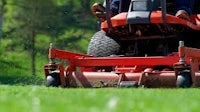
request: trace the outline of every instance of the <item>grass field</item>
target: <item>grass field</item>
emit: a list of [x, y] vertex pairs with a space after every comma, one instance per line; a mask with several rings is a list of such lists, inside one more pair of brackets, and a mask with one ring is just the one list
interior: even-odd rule
[[191, 88], [192, 89], [147, 89], [141, 88], [131, 89], [125, 88], [127, 89], [112, 88], [88, 89], [78, 88], [74, 89], [70, 88], [48, 88], [44, 86], [34, 86], [28, 85], [30, 86], [0, 86], [0, 112], [199, 112], [200, 103], [199, 105], [200, 97], [200, 90]]

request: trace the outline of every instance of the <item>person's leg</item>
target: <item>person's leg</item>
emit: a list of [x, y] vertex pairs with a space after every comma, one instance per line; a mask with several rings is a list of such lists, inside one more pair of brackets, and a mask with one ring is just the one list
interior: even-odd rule
[[131, 0], [122, 0], [121, 5], [121, 10], [119, 11], [124, 12], [128, 12]]
[[183, 19], [188, 20], [190, 20], [190, 17], [189, 16], [192, 12], [195, 0], [176, 0], [176, 16]]
[[192, 12], [195, 0], [176, 0], [176, 11], [183, 10], [184, 10], [189, 14], [193, 13]]
[[112, 0], [111, 5], [111, 10], [114, 16], [115, 15], [119, 13], [119, 6], [120, 0]]

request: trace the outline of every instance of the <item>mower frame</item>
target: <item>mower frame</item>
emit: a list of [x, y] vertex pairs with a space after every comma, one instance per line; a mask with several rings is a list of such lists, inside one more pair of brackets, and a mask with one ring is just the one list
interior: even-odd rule
[[[63, 87], [110, 87], [114, 86], [119, 87], [127, 82], [126, 86], [129, 86], [135, 82], [132, 86], [157, 87], [174, 87], [181, 86], [185, 87], [185, 85], [177, 85], [177, 77], [179, 73], [187, 69], [191, 75], [192, 84], [191, 85], [192, 87], [196, 87], [200, 86], [200, 74], [199, 70], [200, 50], [195, 48], [185, 47], [183, 41], [180, 41], [179, 49], [178, 53], [173, 53], [168, 56], [161, 56], [139, 57], [117, 57], [113, 56], [109, 57], [93, 57], [88, 55], [70, 52], [65, 51], [54, 48], [51, 43], [49, 50], [49, 55], [50, 63], [44, 66], [45, 74], [46, 79], [51, 72], [52, 71], [59, 71], [59, 79], [61, 83], [59, 84]], [[100, 71], [96, 72], [92, 68], [98, 66], [111, 66], [115, 67], [113, 72], [109, 72]], [[152, 69], [151, 67], [160, 65], [172, 67], [174, 70], [167, 70], [157, 71]], [[67, 67], [61, 64], [57, 64], [53, 61], [56, 59], [66, 60], [68, 63]], [[99, 83], [96, 86], [95, 83]], [[146, 67], [145, 69], [142, 67]]]

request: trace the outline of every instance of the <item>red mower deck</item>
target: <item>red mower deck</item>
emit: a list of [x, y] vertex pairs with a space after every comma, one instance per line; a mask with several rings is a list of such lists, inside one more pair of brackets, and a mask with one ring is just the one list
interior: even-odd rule
[[[49, 50], [49, 55], [50, 63], [44, 66], [45, 74], [46, 78], [52, 73], [57, 73], [59, 76], [58, 80], [59, 84], [63, 87], [121, 87], [125, 86], [125, 87], [129, 86], [138, 87], [142, 86], [147, 87], [177, 87], [179, 82], [177, 78], [182, 71], [185, 70], [185, 72], [189, 74], [186, 75], [191, 75], [192, 87], [200, 87], [200, 76], [199, 67], [200, 51], [199, 49], [191, 48], [183, 46], [183, 42], [180, 42], [179, 51], [178, 53], [174, 53], [168, 56], [162, 56], [140, 57], [94, 57], [82, 54], [78, 54], [57, 49], [51, 46]], [[109, 72], [99, 71], [94, 71], [94, 67], [98, 66], [112, 66], [114, 71]], [[160, 71], [152, 69], [156, 66], [168, 66], [174, 68], [174, 70], [170, 70], [169, 68], [164, 69]], [[61, 64], [57, 64], [53, 61], [56, 59], [67, 60], [65, 61], [70, 65], [64, 66]], [[52, 72], [56, 70], [58, 72]]]

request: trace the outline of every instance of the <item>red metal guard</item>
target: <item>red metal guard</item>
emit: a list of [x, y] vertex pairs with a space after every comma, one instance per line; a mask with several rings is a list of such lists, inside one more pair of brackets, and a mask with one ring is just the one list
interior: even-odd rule
[[[171, 67], [176, 63], [182, 61], [191, 65], [191, 71], [193, 83], [194, 86], [200, 86], [200, 75], [199, 71], [200, 59], [200, 49], [185, 47], [183, 42], [180, 42], [179, 51], [178, 53], [173, 53], [168, 56], [162, 56], [140, 57], [93, 57], [88, 55], [70, 52], [57, 49], [51, 46], [49, 50], [49, 54], [50, 64], [45, 65], [45, 75], [48, 76], [48, 70], [54, 69], [55, 65], [60, 72], [61, 84], [63, 86], [70, 86], [75, 87], [77, 86], [90, 87], [96, 84], [93, 83], [98, 83], [97, 85], [102, 87], [103, 86], [116, 85], [120, 83], [118, 82], [124, 80], [129, 81], [137, 81], [139, 85], [147, 85], [147, 87], [165, 87], [167, 84], [167, 87], [172, 87], [176, 86], [176, 75], [175, 71], [171, 70], [160, 70], [162, 71], [150, 70], [150, 69], [155, 66], [165, 65]], [[115, 67], [116, 71], [110, 72], [101, 72], [93, 71], [93, 69], [87, 69], [98, 66], [111, 66]], [[53, 63], [54, 59], [59, 59], [68, 61], [69, 65], [65, 67], [62, 65]], [[135, 69], [138, 67], [139, 69]]]

